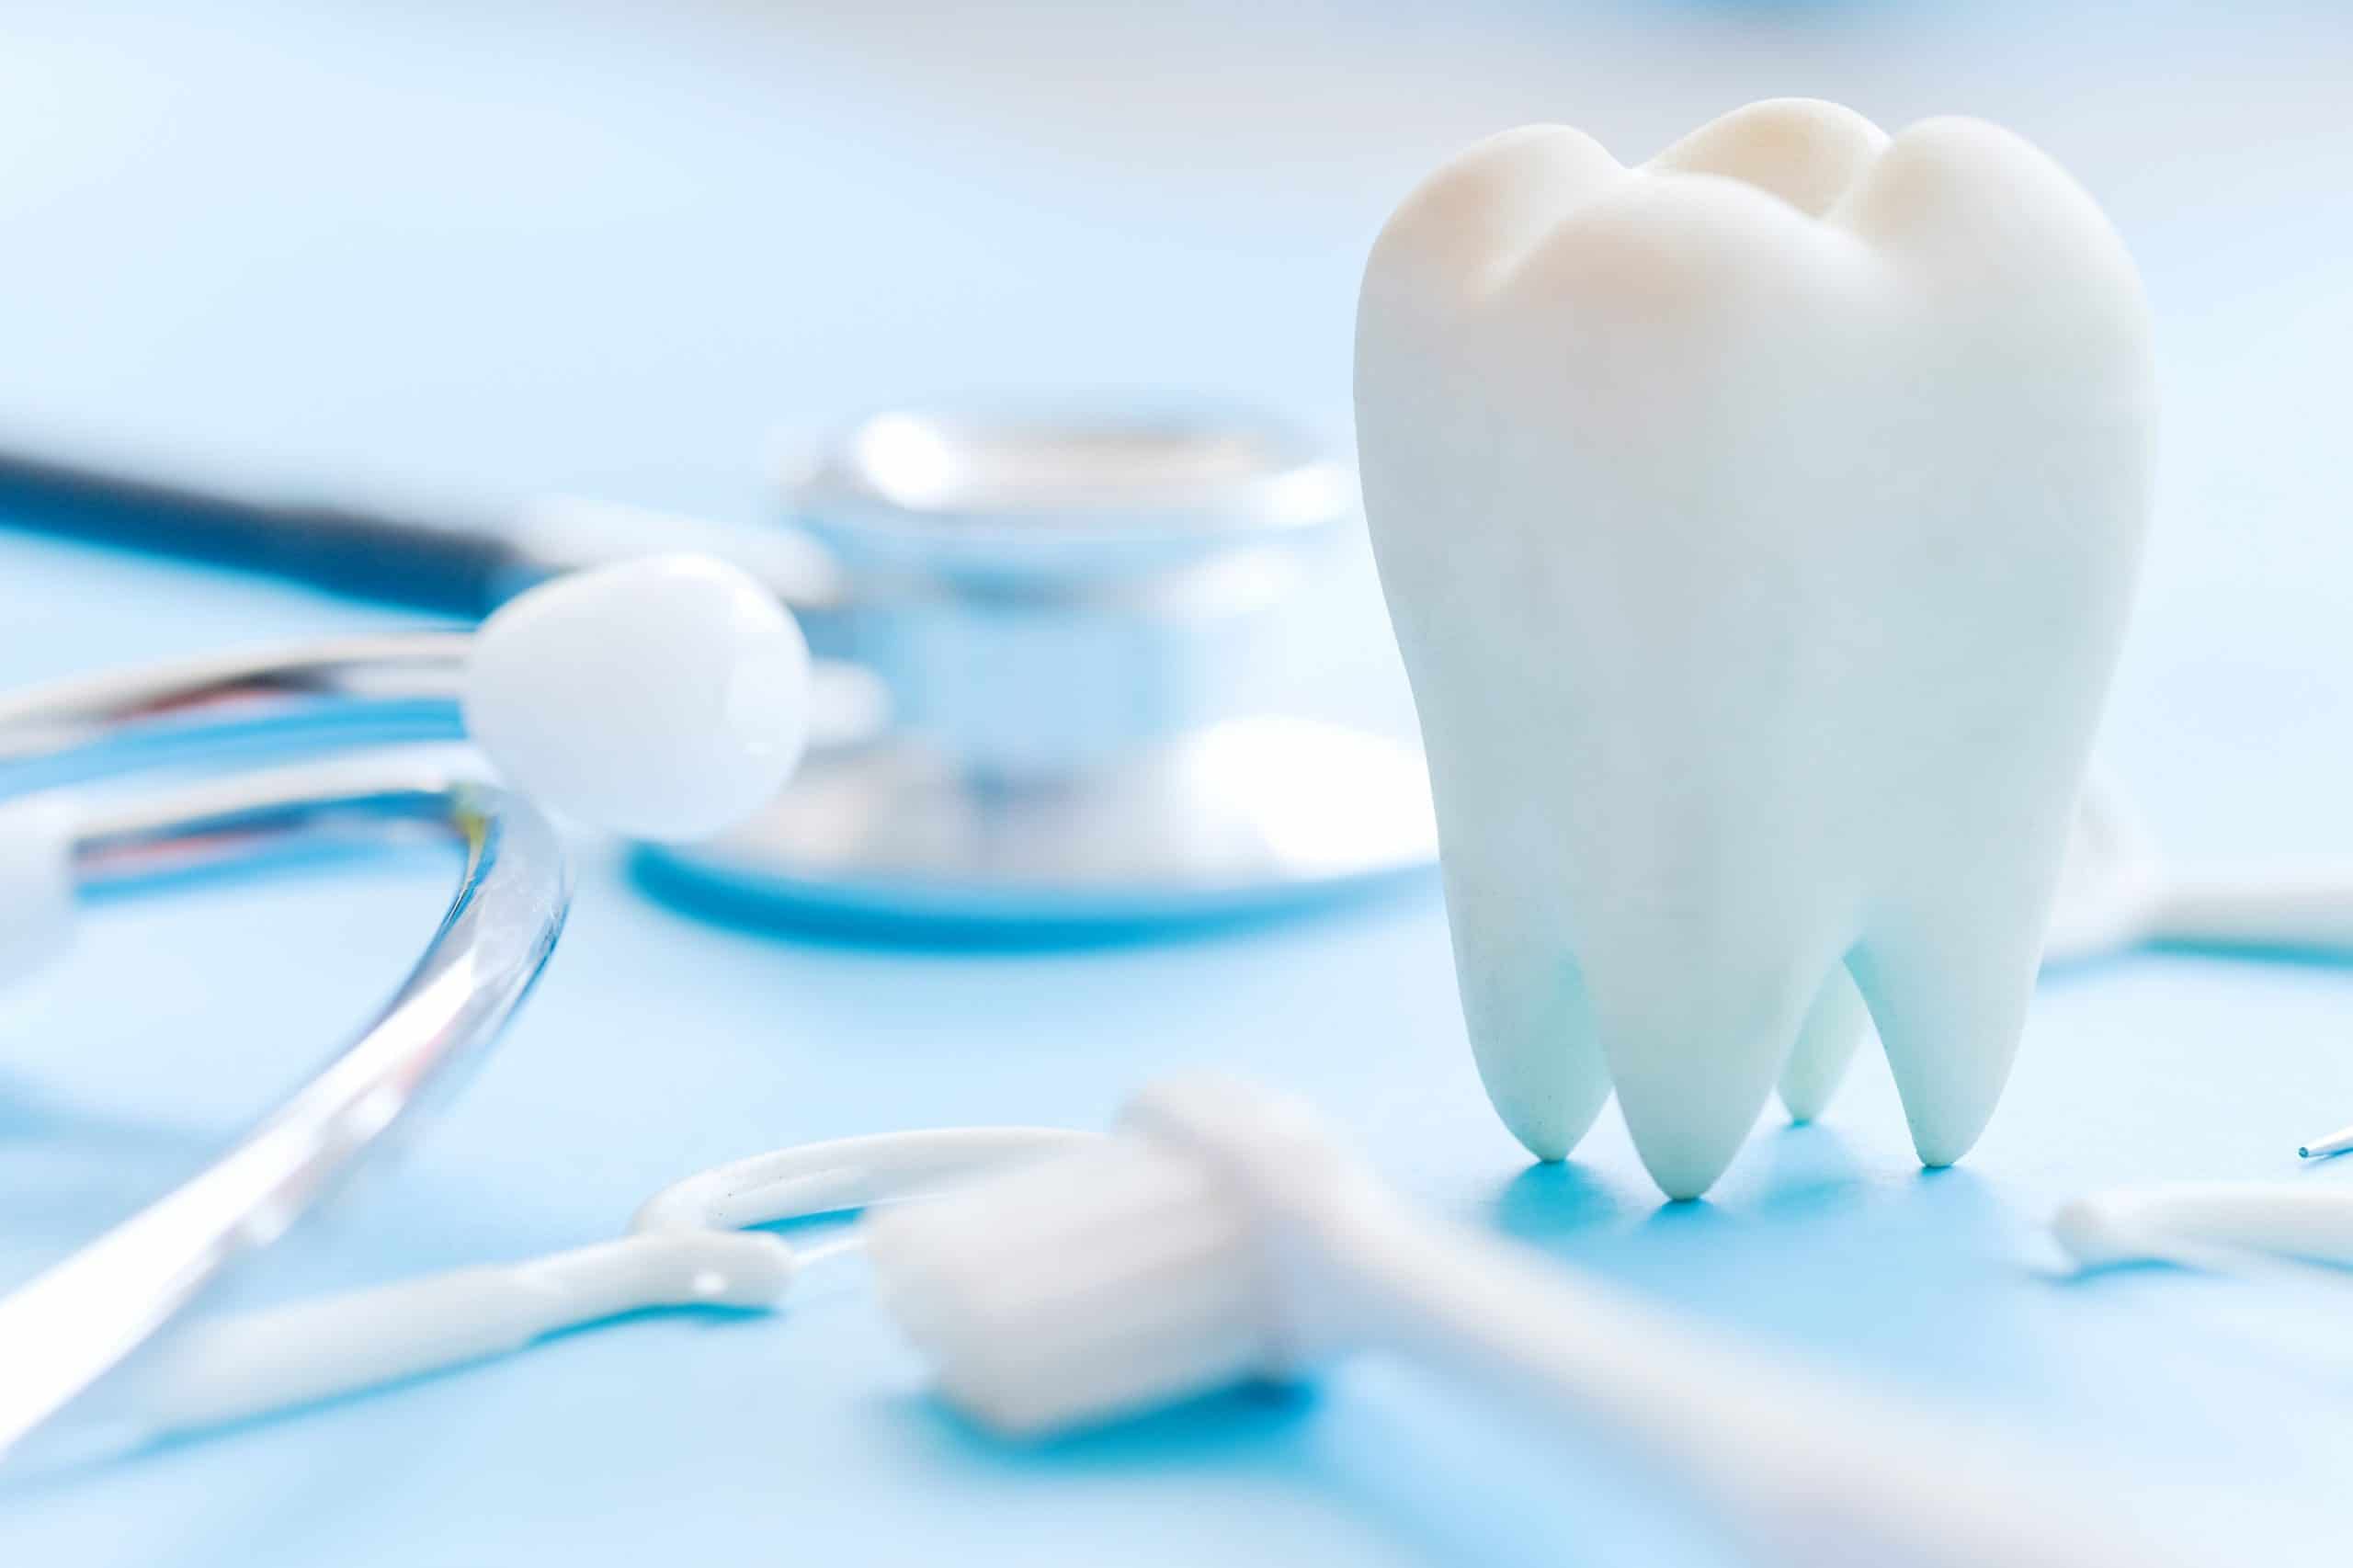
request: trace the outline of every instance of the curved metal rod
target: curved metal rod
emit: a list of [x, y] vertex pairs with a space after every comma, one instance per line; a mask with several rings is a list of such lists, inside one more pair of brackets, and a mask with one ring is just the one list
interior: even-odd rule
[[[293, 746], [460, 737], [460, 697], [472, 634], [453, 630], [430, 630], [318, 641], [105, 672], [0, 694], [0, 797], [199, 754], [212, 761], [223, 744], [247, 735], [281, 753]], [[856, 745], [880, 733], [889, 721], [888, 695], [872, 671], [835, 660], [820, 660], [812, 669], [811, 744], [819, 749]]]
[[172, 868], [241, 858], [256, 848], [372, 824], [434, 827], [460, 846], [466, 859], [455, 898], [416, 966], [358, 1040], [205, 1171], [0, 1301], [0, 1456], [140, 1345], [233, 1258], [271, 1243], [438, 1080], [495, 1037], [525, 997], [555, 945], [569, 904], [570, 877], [558, 835], [534, 806], [502, 790], [409, 763], [363, 765], [347, 761], [212, 782], [86, 816], [74, 848], [77, 884], [86, 889], [140, 880], [164, 860]]
[[280, 745], [319, 734], [458, 734], [457, 698], [470, 636], [460, 631], [429, 631], [337, 639], [163, 663], [56, 681], [0, 696], [0, 789], [6, 793], [213, 747], [225, 733], [250, 727]]

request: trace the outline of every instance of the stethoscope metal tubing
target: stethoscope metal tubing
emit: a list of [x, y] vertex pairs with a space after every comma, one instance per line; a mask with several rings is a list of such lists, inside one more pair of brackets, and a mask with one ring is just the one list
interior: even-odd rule
[[461, 631], [427, 631], [335, 639], [174, 661], [53, 682], [0, 697], [0, 793], [12, 793], [183, 756], [210, 755], [241, 730], [266, 731], [274, 743], [296, 744], [306, 738], [454, 738], [459, 733], [456, 692], [469, 636]]
[[[0, 797], [192, 756], [215, 765], [223, 749], [246, 739], [275, 753], [358, 744], [461, 738], [460, 688], [471, 633], [437, 629], [307, 642], [179, 660], [49, 683], [0, 697]], [[864, 673], [834, 661], [819, 661], [812, 673], [812, 744], [821, 749], [861, 741], [883, 722], [887, 712]]]
[[435, 1086], [496, 1037], [535, 983], [563, 928], [572, 886], [557, 832], [530, 803], [500, 789], [409, 763], [369, 767], [344, 761], [199, 784], [142, 803], [115, 804], [85, 814], [73, 849], [77, 883], [89, 888], [134, 882], [162, 865], [175, 869], [369, 823], [434, 827], [461, 848], [465, 864], [448, 910], [413, 971], [351, 1045], [206, 1170], [0, 1301], [0, 1454], [11, 1448], [136, 1348], [237, 1256], [269, 1244]]

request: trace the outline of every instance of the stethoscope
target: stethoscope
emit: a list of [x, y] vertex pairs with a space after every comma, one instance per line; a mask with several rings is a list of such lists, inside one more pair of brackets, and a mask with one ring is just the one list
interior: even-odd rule
[[1097, 407], [896, 411], [864, 419], [790, 469], [779, 524], [737, 528], [607, 504], [551, 499], [507, 518], [466, 522], [240, 498], [54, 461], [0, 455], [0, 517], [24, 526], [232, 564], [359, 596], [475, 619], [552, 574], [650, 552], [694, 550], [743, 566], [793, 610], [818, 657], [808, 765], [766, 810], [699, 844], [649, 843], [636, 860], [650, 885], [717, 911], [936, 926], [1145, 928], [1324, 901], [1425, 872], [1437, 856], [1427, 784], [1415, 748], [1397, 738], [1299, 712], [1263, 711], [1265, 670], [1299, 652], [1281, 641], [1356, 506], [1351, 468], [1285, 426], [1250, 415]]
[[[0, 698], [0, 795], [17, 795], [0, 815], [0, 871], [9, 878], [0, 958], [33, 964], [65, 936], [79, 897], [334, 838], [424, 830], [457, 845], [463, 863], [453, 898], [406, 980], [343, 1051], [202, 1172], [0, 1300], [0, 1456], [117, 1367], [237, 1257], [271, 1244], [420, 1101], [499, 1034], [537, 980], [562, 931], [573, 888], [563, 840], [542, 806], [613, 832], [705, 835], [775, 798], [803, 753], [812, 706], [808, 650], [796, 624], [761, 583], [721, 561], [676, 555], [630, 562], [544, 583], [500, 608], [472, 634], [400, 634], [86, 677]], [[489, 782], [479, 767], [377, 755], [180, 783], [130, 800], [43, 787], [237, 756], [241, 744], [376, 740], [421, 720], [446, 731], [458, 718], [504, 782]]]

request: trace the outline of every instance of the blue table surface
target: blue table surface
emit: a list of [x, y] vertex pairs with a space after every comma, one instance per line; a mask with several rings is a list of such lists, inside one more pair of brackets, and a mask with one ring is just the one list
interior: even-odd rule
[[[485, 500], [563, 488], [747, 517], [760, 512], [773, 444], [876, 403], [944, 391], [1168, 387], [1246, 396], [1344, 438], [1354, 272], [1381, 214], [1417, 173], [1471, 135], [1535, 117], [1583, 122], [1632, 158], [1722, 108], [1779, 90], [1837, 96], [1892, 123], [1953, 108], [2014, 122], [2082, 173], [2141, 255], [2159, 319], [2168, 415], [2159, 522], [2104, 750], [2183, 860], [2353, 853], [2353, 654], [2341, 422], [2353, 140], [2341, 97], [2353, 34], [2342, 16], [2149, 11], [2130, 28], [2001, 7], [1960, 19], [1907, 8], [1346, 8], [766, 9], [710, 3], [663, 8], [224, 6], [7, 7], [0, 42], [0, 433], [24, 442], [288, 486]], [[1088, 950], [916, 949], [715, 925], [638, 890], [611, 848], [588, 842], [576, 915], [546, 983], [471, 1090], [406, 1151], [216, 1298], [242, 1306], [609, 1237], [649, 1191], [700, 1165], [799, 1140], [944, 1122], [1101, 1123], [1136, 1083], [1180, 1064], [1239, 1068], [1313, 1095], [1418, 1203], [1964, 1419], [2030, 1434], [2100, 1479], [2114, 1503], [2233, 1562], [2283, 1560], [2341, 1519], [2353, 1449], [2339, 1292], [2142, 1271], [2062, 1283], [2041, 1221], [2068, 1195], [2133, 1179], [2256, 1176], [2341, 1186], [2353, 1169], [2296, 1167], [2296, 1142], [2353, 1117], [2353, 973], [2324, 965], [2143, 953], [2046, 980], [2001, 1114], [1961, 1168], [1918, 1171], [1882, 1063], [1865, 1062], [1824, 1123], [1790, 1130], [1773, 1113], [1707, 1202], [1662, 1207], [1612, 1114], [1565, 1166], [1532, 1169], [1487, 1109], [1461, 1037], [1440, 905], [1431, 887], [1302, 919]], [[774, 1318], [657, 1313], [554, 1340], [506, 1361], [0, 1492], [0, 1563], [466, 1563], [727, 1561], [1722, 1563], [1726, 1552], [1676, 1494], [1618, 1462], [1606, 1432], [1532, 1437], [1402, 1368], [1367, 1359], [1299, 1397], [1233, 1396], [1036, 1452], [984, 1441], [925, 1400], [921, 1369], [848, 1280]], [[395, 860], [103, 906], [63, 963], [0, 1001], [0, 1286], [22, 1278], [189, 1171], [320, 1055], [400, 973], [447, 889], [443, 864]], [[9, 681], [400, 618], [221, 574], [0, 534], [0, 675]], [[1331, 590], [1331, 710], [1395, 723], [1405, 709], [1360, 561]]]

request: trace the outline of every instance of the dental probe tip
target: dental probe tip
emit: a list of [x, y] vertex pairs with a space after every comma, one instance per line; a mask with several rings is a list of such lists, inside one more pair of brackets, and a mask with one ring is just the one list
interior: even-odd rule
[[2300, 1159], [2313, 1160], [2339, 1154], [2353, 1150], [2353, 1126], [2349, 1126], [2323, 1138], [2299, 1146], [2297, 1153]]

